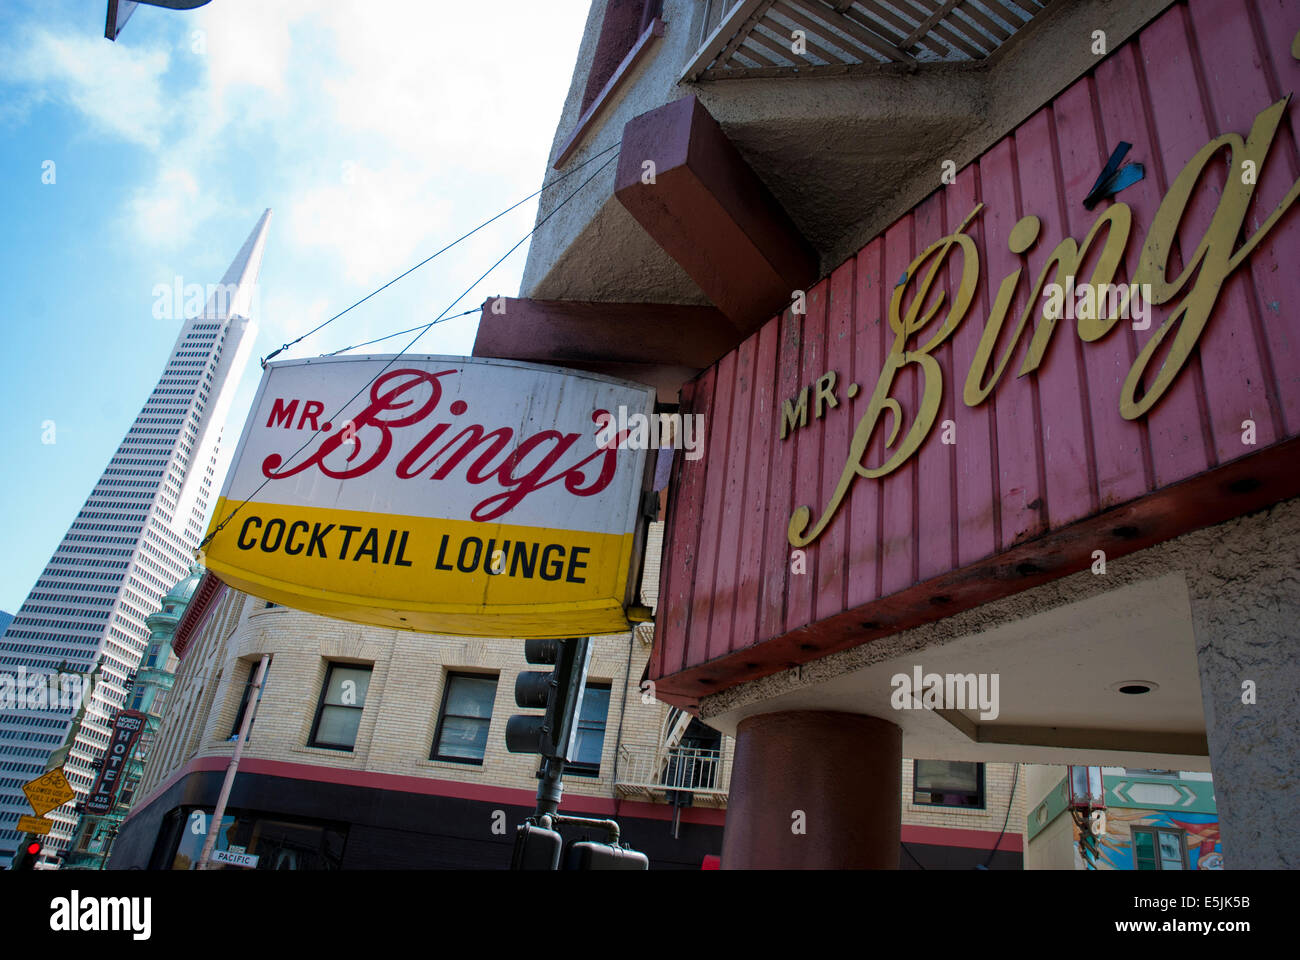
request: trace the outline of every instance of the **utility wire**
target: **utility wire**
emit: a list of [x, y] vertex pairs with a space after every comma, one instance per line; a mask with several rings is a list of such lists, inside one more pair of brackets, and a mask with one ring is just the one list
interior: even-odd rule
[[373, 340], [342, 348], [332, 352], [319, 355], [323, 357], [332, 357], [348, 351], [371, 345], [377, 343], [418, 330], [426, 329], [438, 323], [479, 312], [480, 307], [476, 307], [461, 313], [446, 317], [441, 320], [436, 320], [428, 324], [420, 325], [393, 333]]
[[600, 151], [562, 175], [545, 184], [540, 188], [466, 233], [338, 313], [302, 335], [278, 348], [260, 361], [261, 367], [265, 369], [267, 362], [277, 355], [333, 322], [440, 255], [529, 200], [533, 199], [552, 186], [568, 178], [590, 163], [619, 146], [621, 141]]
[[[499, 265], [525, 242], [579, 192], [618, 157], [609, 158], [586, 179], [534, 225], [527, 233], [445, 308], [443, 312], [430, 323], [418, 328], [420, 332], [395, 355], [325, 422], [332, 422], [357, 398], [417, 342], [431, 326], [447, 318], [448, 312], [466, 296]], [[201, 551], [229, 522], [243, 506], [252, 500], [271, 479], [267, 477], [224, 518], [220, 521], [198, 546], [197, 551]], [[313, 433], [283, 464], [285, 468], [323, 431], [318, 426]]]
[[1007, 827], [1009, 823], [1010, 814], [1014, 804], [1014, 798], [1018, 783], [1020, 764], [1016, 762], [1008, 805], [1002, 829], [983, 866], [987, 869], [991, 863], [1006, 832]]
[[[476, 307], [461, 313], [433, 321], [428, 324], [414, 326], [379, 338], [339, 349], [328, 353], [320, 354], [321, 357], [332, 357], [352, 350], [371, 345], [418, 330], [425, 330], [432, 326], [445, 321], [469, 315], [480, 311], [481, 307]], [[799, 300], [797, 296], [791, 299], [782, 309], [781, 313]]]

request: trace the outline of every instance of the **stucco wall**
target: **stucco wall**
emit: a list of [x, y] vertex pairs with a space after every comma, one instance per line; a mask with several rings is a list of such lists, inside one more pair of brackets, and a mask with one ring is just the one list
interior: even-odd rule
[[1074, 828], [1072, 818], [1066, 813], [1061, 813], [1026, 845], [1024, 866], [1026, 870], [1071, 870], [1083, 867], [1074, 842]]
[[[560, 299], [593, 299], [691, 303], [707, 302], [678, 265], [659, 249], [612, 196], [616, 163], [610, 163], [533, 236], [520, 287], [520, 296]], [[594, 0], [572, 80], [544, 174], [547, 182], [575, 169], [621, 140], [623, 127], [630, 119], [682, 95], [675, 84], [687, 57], [696, 49], [704, 4], [692, 0], [665, 0], [661, 17], [668, 26], [647, 57], [621, 83], [597, 122], [560, 171], [550, 166], [579, 121], [582, 95], [604, 16], [606, 0]], [[619, 154], [615, 149], [541, 195], [537, 221], [548, 218], [560, 203], [605, 162]], [[581, 233], [593, 241], [582, 246], [581, 256], [569, 256], [569, 248]], [[617, 285], [602, 289], [603, 278], [619, 278]]]
[[1178, 555], [1185, 565], [1193, 599], [1193, 615], [1206, 721], [1226, 868], [1300, 868], [1300, 673], [1300, 501], [1292, 501], [1190, 538]]
[[[701, 0], [664, 0], [665, 34], [619, 88], [599, 119], [560, 171], [550, 167], [579, 120], [582, 95], [604, 16], [605, 0], [594, 0], [544, 176], [551, 181], [620, 141], [627, 120], [689, 94], [696, 94], [819, 253], [823, 276], [937, 187], [946, 159], [960, 168], [1102, 58], [1092, 50], [1094, 30], [1104, 31], [1107, 52], [1113, 51], [1174, 0], [1075, 0], [1057, 5], [1021, 31], [985, 65], [971, 70], [927, 66], [913, 73], [886, 72], [845, 77], [793, 77], [677, 83], [701, 41]], [[521, 297], [679, 303], [707, 303], [697, 286], [648, 236], [613, 197], [613, 163], [538, 230], [531, 243], [519, 293]], [[537, 220], [544, 220], [605, 158], [542, 193]]]

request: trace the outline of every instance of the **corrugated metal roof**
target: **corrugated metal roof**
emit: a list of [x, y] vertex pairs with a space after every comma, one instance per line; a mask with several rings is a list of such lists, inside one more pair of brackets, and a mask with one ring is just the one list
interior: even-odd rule
[[909, 66], [940, 63], [977, 63], [987, 58], [1044, 9], [1053, 0], [737, 0], [726, 5], [719, 22], [706, 39], [684, 74], [684, 80], [710, 80], [768, 76], [809, 76], [867, 72], [893, 64]]

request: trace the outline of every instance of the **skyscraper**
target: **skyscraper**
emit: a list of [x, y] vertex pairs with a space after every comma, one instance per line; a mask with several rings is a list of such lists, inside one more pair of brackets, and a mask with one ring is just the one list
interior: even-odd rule
[[[86, 712], [67, 752], [64, 771], [80, 800], [88, 792], [109, 737], [113, 713], [121, 708], [151, 632], [146, 621], [170, 588], [187, 574], [202, 536], [213, 492], [223, 425], [254, 344], [256, 328], [249, 315], [271, 213], [268, 208], [261, 217], [218, 286], [208, 288], [204, 312], [183, 322], [162, 376], [18, 613], [0, 638], [0, 866], [8, 864], [18, 843], [17, 816], [32, 813], [20, 786], [44, 772], [50, 753], [64, 741], [79, 705], [58, 691], [59, 685], [34, 679], [60, 673], [87, 675], [98, 662], [100, 669], [86, 695]], [[43, 855], [66, 849], [76, 817], [70, 803], [48, 814], [54, 821]]]

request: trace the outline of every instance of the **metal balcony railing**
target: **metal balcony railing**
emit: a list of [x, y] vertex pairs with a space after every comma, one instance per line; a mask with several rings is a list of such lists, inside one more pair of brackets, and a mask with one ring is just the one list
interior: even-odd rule
[[725, 802], [729, 785], [730, 767], [721, 750], [679, 747], [665, 748], [661, 745], [646, 743], [626, 743], [620, 746], [620, 765], [617, 788], [626, 795], [639, 795], [654, 799], [666, 799], [670, 791], [686, 791], [701, 799]]

